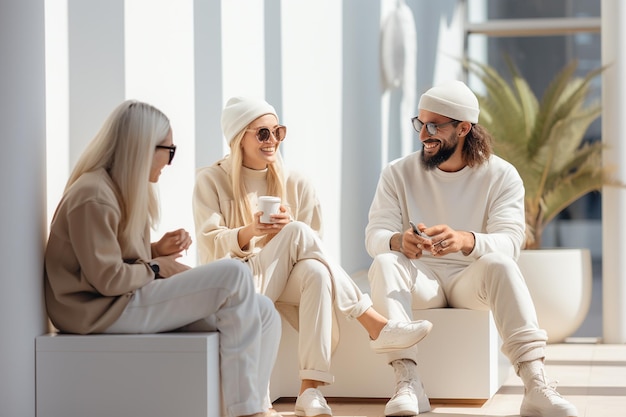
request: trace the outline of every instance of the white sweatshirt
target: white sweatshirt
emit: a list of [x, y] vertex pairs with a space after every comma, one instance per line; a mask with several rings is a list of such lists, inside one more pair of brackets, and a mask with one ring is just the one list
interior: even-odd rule
[[428, 170], [422, 167], [421, 150], [394, 161], [382, 171], [374, 198], [370, 208], [368, 224], [366, 228], [366, 248], [371, 257], [390, 251], [390, 240], [393, 234], [406, 231], [410, 227], [409, 222], [423, 223], [428, 227], [445, 224], [456, 230], [473, 232], [475, 236], [475, 247], [468, 257], [459, 252], [440, 258], [433, 257], [425, 251], [421, 260], [427, 262], [444, 260], [451, 262], [468, 264], [486, 253], [499, 252], [517, 258], [525, 238], [524, 186], [517, 170], [508, 162], [494, 155], [487, 162], [472, 168], [467, 166], [457, 172], [449, 173], [438, 169]]

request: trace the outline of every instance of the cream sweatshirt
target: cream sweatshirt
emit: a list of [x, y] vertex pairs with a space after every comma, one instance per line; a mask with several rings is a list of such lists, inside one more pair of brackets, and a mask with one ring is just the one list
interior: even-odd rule
[[[237, 238], [240, 227], [233, 227], [234, 215], [236, 206], [231, 185], [230, 167], [231, 159], [227, 157], [212, 165], [198, 169], [193, 194], [193, 211], [199, 262], [202, 264], [225, 257], [246, 259], [261, 250], [260, 243], [263, 237], [255, 237], [244, 251], [240, 249]], [[282, 204], [288, 207], [294, 219], [305, 223], [321, 235], [322, 227], [321, 208], [313, 186], [305, 177], [294, 172], [288, 172], [285, 179], [286, 199]], [[247, 188], [250, 205], [254, 211], [258, 196], [265, 195], [267, 188], [267, 170], [254, 170], [243, 167], [243, 179]]]
[[[406, 231], [410, 227], [409, 222], [423, 223], [428, 227], [445, 223], [455, 230], [473, 232], [475, 236], [475, 248], [466, 258], [460, 252], [446, 256], [445, 261], [467, 264], [487, 253], [498, 252], [517, 258], [525, 238], [524, 186], [517, 170], [509, 163], [494, 155], [485, 163], [471, 168], [467, 166], [457, 172], [448, 173], [438, 169], [427, 170], [422, 167], [421, 150], [394, 161], [382, 171], [374, 198], [369, 211], [369, 220], [366, 230], [366, 248], [371, 257], [390, 251], [389, 243], [393, 234]], [[435, 258], [425, 251], [421, 260], [428, 262], [440, 262], [442, 258]]]

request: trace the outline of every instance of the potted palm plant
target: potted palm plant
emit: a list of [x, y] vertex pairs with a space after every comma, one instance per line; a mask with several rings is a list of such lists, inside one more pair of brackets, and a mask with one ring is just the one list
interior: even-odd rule
[[[559, 342], [576, 331], [586, 316], [590, 305], [592, 282], [590, 249], [563, 249], [553, 250], [541, 249], [542, 237], [545, 228], [562, 210], [587, 193], [601, 190], [604, 185], [622, 185], [612, 178], [611, 171], [602, 165], [602, 141], [584, 142], [584, 136], [590, 124], [601, 115], [599, 102], [588, 102], [592, 80], [602, 72], [602, 68], [590, 72], [584, 77], [576, 77], [577, 62], [573, 62], [564, 67], [554, 78], [540, 100], [533, 92], [524, 78], [509, 61], [511, 79], [507, 82], [493, 67], [473, 61], [467, 61], [464, 66], [481, 81], [485, 88], [484, 93], [477, 92], [481, 109], [479, 123], [488, 129], [494, 137], [494, 152], [510, 162], [518, 169], [525, 186], [526, 244], [519, 261], [537, 310], [540, 326], [548, 331], [549, 342]], [[544, 265], [549, 270], [540, 272]], [[563, 259], [564, 265], [557, 264]]]

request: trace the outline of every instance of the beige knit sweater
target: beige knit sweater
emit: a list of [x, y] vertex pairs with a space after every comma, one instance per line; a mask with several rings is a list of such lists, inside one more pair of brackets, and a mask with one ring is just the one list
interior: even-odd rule
[[85, 334], [101, 332], [110, 326], [120, 316], [135, 290], [154, 280], [154, 273], [147, 264], [151, 258], [150, 235], [148, 225], [143, 235], [135, 242], [124, 242], [119, 235], [122, 213], [112, 180], [105, 170], [100, 170], [82, 175], [64, 195], [54, 215], [45, 254], [45, 267], [44, 276], [46, 305], [48, 314], [55, 327], [64, 332]]
[[[232, 227], [236, 206], [231, 185], [230, 168], [231, 160], [227, 157], [212, 165], [198, 170], [193, 195], [193, 211], [199, 260], [202, 264], [225, 257], [239, 258], [243, 259], [252, 256], [259, 251], [262, 237], [255, 237], [244, 251], [239, 246], [237, 237], [239, 229]], [[287, 205], [294, 219], [305, 223], [321, 235], [322, 231], [321, 209], [313, 187], [305, 177], [292, 172], [286, 175], [286, 200], [282, 205]], [[245, 183], [251, 208], [255, 208], [258, 196], [265, 195], [267, 188], [267, 170], [254, 170], [243, 167], [243, 176]]]

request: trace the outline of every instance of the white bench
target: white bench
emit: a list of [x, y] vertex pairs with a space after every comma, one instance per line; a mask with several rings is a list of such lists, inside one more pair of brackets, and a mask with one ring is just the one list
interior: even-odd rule
[[220, 415], [219, 348], [219, 333], [171, 333], [140, 335], [75, 335], [53, 334], [43, 335], [36, 338], [36, 391], [37, 417], [102, 417], [121, 416], [144, 417], [169, 417], [183, 415], [187, 417], [214, 417]]
[[[483, 402], [490, 398], [503, 384], [509, 374], [511, 366], [508, 360], [500, 351], [501, 343], [490, 312], [447, 308], [426, 310], [414, 310], [414, 317], [431, 321], [435, 325], [429, 336], [419, 343], [418, 370], [428, 396], [432, 399], [456, 399], [466, 401]], [[392, 368], [385, 361], [386, 356], [374, 353], [370, 348], [368, 335], [356, 320], [349, 321], [340, 315], [340, 342], [332, 358], [331, 371], [335, 377], [335, 383], [320, 388], [327, 397], [389, 398], [393, 393], [395, 382]], [[270, 387], [273, 400], [280, 397], [296, 397], [300, 386], [297, 357], [298, 333], [283, 320], [283, 332], [277, 362], [274, 369]], [[362, 273], [353, 277], [363, 292], [370, 292], [366, 275]]]
[[[166, 333], [145, 335], [76, 335], [50, 334], [36, 337], [36, 361], [37, 417], [106, 417], [115, 416], [152, 417], [168, 417], [182, 413], [187, 417], [212, 417], [220, 415], [219, 352], [219, 333]], [[433, 399], [487, 400], [500, 388], [509, 374], [510, 363], [499, 351], [500, 343], [491, 314], [487, 312], [456, 309], [415, 310], [415, 317], [427, 319], [435, 324], [432, 333], [419, 344], [419, 371], [429, 397]], [[366, 331], [356, 322], [340, 317], [341, 339], [333, 358], [331, 371], [335, 376], [335, 383], [321, 388], [327, 397], [389, 398], [393, 394], [394, 380], [392, 369], [385, 363], [385, 356], [375, 354], [370, 350]], [[299, 387], [297, 356], [298, 334], [283, 320], [283, 332], [277, 361], [270, 384], [272, 401], [282, 397], [297, 397]], [[366, 293], [369, 288], [366, 279], [354, 278]]]

